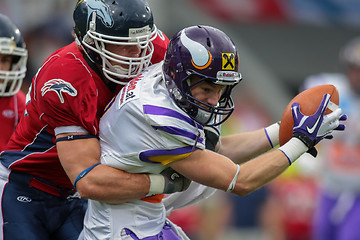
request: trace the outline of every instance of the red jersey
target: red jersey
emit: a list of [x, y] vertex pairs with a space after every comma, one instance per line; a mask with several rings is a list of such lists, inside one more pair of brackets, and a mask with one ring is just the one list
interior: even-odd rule
[[[27, 104], [25, 114], [21, 120], [5, 151], [1, 153], [0, 158], [2, 164], [10, 169], [28, 173], [40, 177], [58, 185], [63, 188], [73, 188], [72, 184], [62, 167], [58, 157], [55, 141], [55, 136], [54, 129], [58, 127], [71, 126], [78, 126], [83, 128], [93, 135], [98, 135], [98, 124], [104, 109], [115, 93], [110, 91], [99, 76], [88, 64], [85, 60], [81, 52], [74, 42], [52, 54], [41, 67], [33, 79], [32, 84], [27, 97]], [[159, 42], [155, 48], [153, 58], [162, 60], [164, 56], [165, 50], [156, 51], [161, 46], [167, 46], [169, 40], [166, 38], [161, 45]]]
[[0, 97], [0, 123], [1, 127], [0, 142], [0, 153], [4, 149], [16, 127], [18, 123], [20, 118], [23, 114], [25, 109], [25, 94], [20, 91], [13, 96], [9, 97]]
[[154, 46], [154, 53], [151, 60], [151, 64], [154, 64], [159, 62], [163, 60], [168, 46], [169, 40], [165, 34], [164, 34], [159, 30], [157, 30], [157, 35], [155, 39], [152, 42]]

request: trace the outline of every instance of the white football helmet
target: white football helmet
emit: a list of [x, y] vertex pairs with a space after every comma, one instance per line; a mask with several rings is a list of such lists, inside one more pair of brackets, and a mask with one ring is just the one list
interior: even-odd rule
[[11, 68], [10, 70], [0, 70], [0, 97], [12, 96], [16, 94], [20, 89], [27, 70], [26, 67], [28, 53], [26, 49], [25, 43], [19, 30], [12, 22], [9, 18], [2, 14], [0, 14], [0, 54], [5, 55], [9, 55], [13, 56]]

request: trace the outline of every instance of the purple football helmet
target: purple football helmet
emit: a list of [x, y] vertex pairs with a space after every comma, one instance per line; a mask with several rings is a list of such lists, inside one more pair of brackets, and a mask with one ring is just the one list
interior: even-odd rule
[[[208, 26], [191, 26], [180, 31], [171, 39], [164, 60], [163, 69], [166, 85], [170, 95], [179, 107], [183, 109], [193, 119], [202, 125], [207, 126], [215, 126], [221, 124], [230, 116], [234, 109], [234, 104], [230, 95], [232, 88], [240, 82], [242, 78], [238, 70], [239, 61], [236, 47], [230, 38], [223, 32], [215, 28]], [[193, 97], [190, 91], [191, 87], [203, 81], [207, 81], [216, 84], [225, 85], [226, 87], [217, 105], [218, 106], [214, 106], [198, 100]], [[192, 84], [187, 80], [194, 75], [200, 77], [200, 80]]]

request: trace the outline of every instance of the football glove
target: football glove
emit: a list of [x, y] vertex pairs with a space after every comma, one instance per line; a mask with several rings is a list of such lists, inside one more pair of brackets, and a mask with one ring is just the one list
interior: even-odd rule
[[348, 117], [344, 114], [342, 114], [341, 108], [339, 108], [329, 114], [324, 115], [324, 113], [330, 100], [330, 94], [325, 94], [316, 112], [312, 116], [308, 116], [301, 114], [300, 106], [297, 102], [292, 104], [292, 114], [294, 119], [293, 136], [301, 140], [308, 148], [308, 152], [316, 158], [317, 152], [314, 146], [324, 138], [329, 139], [333, 138], [332, 134], [333, 130], [338, 130], [342, 131], [345, 129], [345, 125], [340, 123], [340, 121], [345, 121]]
[[162, 171], [160, 174], [164, 176], [165, 180], [164, 193], [168, 193], [181, 192], [186, 190], [190, 186], [191, 180], [185, 177], [171, 168], [169, 167]]
[[320, 127], [323, 121], [325, 111], [330, 100], [330, 94], [325, 94], [316, 112], [312, 116], [307, 116], [302, 114], [300, 109], [300, 105], [296, 102], [292, 104], [291, 108], [294, 121], [293, 132], [293, 136], [299, 139], [310, 149], [316, 145], [320, 140], [326, 136], [326, 132], [324, 135], [318, 135]]
[[213, 127], [205, 126], [204, 129], [205, 136], [206, 138], [205, 145], [206, 149], [210, 150], [215, 151], [216, 146], [219, 141], [220, 134], [219, 130], [215, 127]]
[[185, 177], [171, 168], [169, 167], [159, 173], [163, 176], [165, 180], [164, 189], [163, 193], [170, 194], [168, 193], [180, 192], [185, 191], [189, 186], [191, 182], [191, 180]]
[[157, 194], [161, 194], [165, 193], [166, 194], [184, 191], [188, 188], [191, 182], [191, 180], [185, 177], [169, 167], [164, 170], [159, 174], [149, 174], [150, 183], [150, 187], [149, 192], [146, 196], [151, 196]]

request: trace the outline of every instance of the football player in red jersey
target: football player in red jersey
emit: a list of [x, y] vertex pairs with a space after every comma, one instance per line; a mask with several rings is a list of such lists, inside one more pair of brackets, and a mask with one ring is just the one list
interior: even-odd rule
[[11, 20], [6, 16], [0, 13], [0, 113], [1, 111], [0, 118], [1, 131], [0, 138], [0, 152], [4, 149], [16, 127], [25, 109], [25, 94], [20, 91], [21, 86], [26, 73], [27, 52], [24, 40], [19, 30]]
[[73, 14], [74, 22], [74, 42], [56, 51], [47, 58], [34, 77], [28, 93], [25, 113], [9, 142], [8, 146], [0, 155], [0, 179], [2, 224], [0, 235], [2, 239], [77, 239], [82, 228], [83, 220], [88, 198], [99, 200], [110, 203], [117, 203], [132, 199], [139, 199], [150, 193], [164, 193], [182, 190], [184, 180], [180, 177], [172, 181], [160, 174], [150, 177], [146, 174], [129, 174], [114, 168], [99, 164], [100, 148], [98, 138], [98, 123], [105, 107], [119, 89], [151, 63], [151, 59], [162, 60], [169, 40], [161, 34], [155, 27], [151, 10], [144, 0], [121, 1], [117, 0], [78, 0]]

